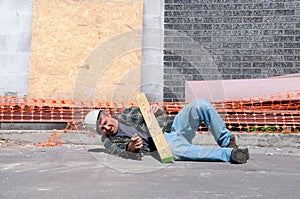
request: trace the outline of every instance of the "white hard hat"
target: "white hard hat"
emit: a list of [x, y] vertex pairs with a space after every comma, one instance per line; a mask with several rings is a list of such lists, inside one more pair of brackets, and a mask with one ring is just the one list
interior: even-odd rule
[[97, 132], [96, 129], [97, 118], [99, 113], [101, 109], [97, 109], [99, 110], [93, 110], [88, 113], [85, 117], [85, 125], [89, 131], [93, 132]]

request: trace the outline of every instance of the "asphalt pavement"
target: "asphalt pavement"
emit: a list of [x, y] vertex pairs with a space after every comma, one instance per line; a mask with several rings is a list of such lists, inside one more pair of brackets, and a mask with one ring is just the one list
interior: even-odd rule
[[7, 146], [0, 148], [0, 198], [6, 199], [15, 198], [40, 198], [44, 199], [63, 198], [70, 198], [75, 199], [80, 198], [129, 198], [134, 199], [151, 198], [155, 199], [164, 198], [231, 198], [251, 198], [296, 199], [300, 198], [300, 149], [296, 147], [260, 147], [250, 146], [250, 159], [246, 164], [238, 165], [221, 162], [207, 162], [177, 161], [173, 163], [163, 164], [151, 156], [145, 156], [142, 161], [130, 160], [114, 156], [104, 153], [102, 145], [83, 145], [65, 144], [55, 147], [37, 147], [29, 144]]

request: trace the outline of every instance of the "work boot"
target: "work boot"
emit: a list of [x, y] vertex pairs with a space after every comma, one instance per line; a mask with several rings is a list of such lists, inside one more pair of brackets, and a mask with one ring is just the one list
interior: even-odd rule
[[233, 149], [231, 153], [230, 160], [231, 163], [234, 164], [242, 164], [246, 163], [249, 158], [249, 155], [248, 148], [244, 148], [246, 149]]
[[236, 139], [234, 135], [230, 135], [230, 142], [227, 146], [227, 148], [232, 148], [237, 149], [238, 147], [236, 143]]

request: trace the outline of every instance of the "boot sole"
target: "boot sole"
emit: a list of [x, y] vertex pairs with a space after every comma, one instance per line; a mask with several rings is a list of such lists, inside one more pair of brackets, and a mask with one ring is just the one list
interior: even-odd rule
[[247, 147], [244, 151], [241, 151], [233, 153], [231, 158], [231, 162], [234, 164], [242, 164], [246, 163], [249, 158], [249, 155]]

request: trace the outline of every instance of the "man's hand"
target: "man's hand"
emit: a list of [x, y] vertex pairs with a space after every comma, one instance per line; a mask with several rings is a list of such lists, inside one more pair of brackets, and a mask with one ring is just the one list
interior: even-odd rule
[[164, 110], [164, 109], [159, 106], [155, 104], [151, 105], [150, 106], [150, 112], [151, 112], [157, 116], [158, 115], [159, 115], [163, 114]]
[[127, 151], [131, 152], [135, 152], [138, 148], [139, 149], [143, 146], [142, 142], [142, 138], [140, 137], [136, 134], [134, 134], [131, 139], [131, 140], [128, 145], [127, 147]]

